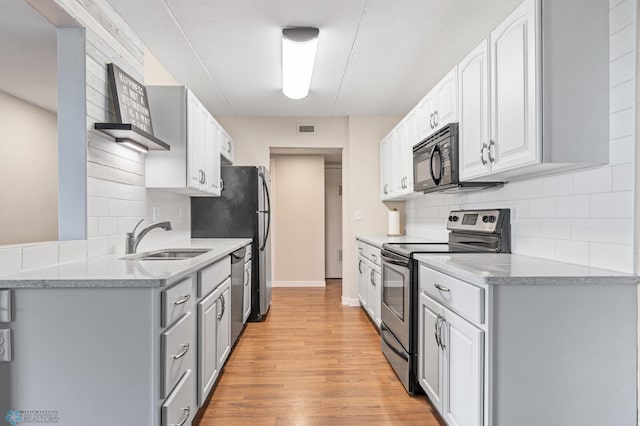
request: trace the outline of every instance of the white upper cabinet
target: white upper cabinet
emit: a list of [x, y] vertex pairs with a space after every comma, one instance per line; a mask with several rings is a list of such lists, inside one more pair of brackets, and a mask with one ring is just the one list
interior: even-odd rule
[[413, 193], [413, 172], [412, 149], [414, 144], [417, 143], [417, 108], [415, 108], [381, 141], [380, 146], [381, 195], [381, 200], [400, 200]]
[[170, 152], [148, 152], [145, 162], [145, 187], [156, 188], [196, 196], [220, 196], [220, 126], [193, 93], [184, 86], [148, 86], [147, 90], [155, 135], [163, 138], [170, 146]]
[[449, 123], [457, 121], [458, 101], [457, 67], [454, 67], [420, 102], [417, 107], [419, 134], [419, 140], [422, 140], [431, 134]]
[[234, 161], [235, 153], [235, 142], [221, 126], [220, 148], [221, 162], [226, 165], [233, 165]]
[[586, 2], [571, 0], [560, 2], [549, 0], [526, 0], [491, 32], [490, 36], [458, 65], [460, 114], [460, 177], [464, 180], [506, 180], [607, 163], [609, 154], [608, 19], [608, 2], [604, 0]]
[[485, 151], [491, 164], [492, 171], [497, 172], [539, 162], [541, 147], [538, 142], [539, 119], [537, 98], [539, 75], [536, 71], [537, 63], [536, 50], [538, 46], [537, 39], [539, 19], [536, 13], [534, 1], [526, 1], [493, 31], [490, 36], [491, 50], [490, 54], [492, 71], [491, 100], [491, 140], [488, 147]]
[[465, 180], [485, 175], [490, 171], [490, 164], [487, 159], [487, 151], [490, 141], [490, 106], [489, 83], [490, 78], [488, 65], [489, 43], [486, 39], [464, 59], [458, 66], [459, 96], [459, 145], [460, 179]]

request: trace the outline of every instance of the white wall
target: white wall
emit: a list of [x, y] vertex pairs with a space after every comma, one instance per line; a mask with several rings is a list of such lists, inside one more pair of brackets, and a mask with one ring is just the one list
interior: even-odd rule
[[634, 97], [636, 86], [636, 0], [612, 0], [610, 14], [610, 164], [604, 167], [508, 183], [503, 188], [456, 195], [429, 194], [406, 203], [407, 234], [446, 237], [445, 223], [448, 212], [454, 208], [510, 207], [518, 220], [512, 227], [512, 251], [515, 253], [626, 272], [634, 272], [633, 240], [634, 201], [635, 113]]
[[76, 0], [55, 0], [55, 4], [59, 6], [86, 28], [86, 52], [87, 114], [86, 123], [88, 135], [87, 155], [88, 159], [87, 195], [88, 219], [87, 240], [60, 242], [52, 242], [0, 248], [0, 274], [6, 274], [84, 258], [124, 252], [125, 232], [131, 231], [137, 221], [144, 216], [147, 224], [151, 221], [171, 220], [174, 231], [152, 231], [140, 245], [139, 250], [145, 250], [175, 240], [190, 237], [190, 203], [188, 197], [148, 190], [144, 186], [144, 155], [118, 145], [112, 139], [93, 130], [94, 123], [114, 121], [113, 110], [107, 82], [106, 63], [113, 62], [140, 82], [144, 82], [144, 46], [138, 37], [105, 0], [95, 0], [86, 7]]
[[273, 263], [273, 286], [301, 287], [306, 286], [325, 286], [324, 260], [325, 250], [324, 181], [324, 157], [317, 155], [281, 155], [272, 157], [271, 166], [271, 183], [273, 224], [272, 253]]
[[0, 244], [14, 244], [43, 241], [53, 241], [58, 239], [58, 168], [57, 115], [51, 112], [0, 91], [0, 127], [2, 131], [0, 138], [0, 201]]

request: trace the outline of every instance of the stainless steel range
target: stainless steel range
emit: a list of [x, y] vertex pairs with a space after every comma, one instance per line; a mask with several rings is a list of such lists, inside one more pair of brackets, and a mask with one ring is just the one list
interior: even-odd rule
[[510, 253], [510, 209], [491, 209], [489, 210], [463, 210], [451, 211], [446, 228], [450, 231], [447, 243], [385, 243], [382, 247], [382, 299], [381, 316], [382, 320], [381, 333], [382, 340], [381, 344], [383, 352], [408, 392], [412, 394], [419, 390], [416, 378], [417, 371], [418, 285], [418, 263], [413, 256], [422, 253]]

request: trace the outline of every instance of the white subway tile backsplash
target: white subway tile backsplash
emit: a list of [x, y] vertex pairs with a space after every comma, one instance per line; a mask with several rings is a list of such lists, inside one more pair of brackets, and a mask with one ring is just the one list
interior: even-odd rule
[[610, 139], [614, 139], [633, 135], [635, 130], [635, 108], [631, 108], [611, 114], [610, 119]]
[[554, 218], [552, 219], [540, 219], [540, 225], [541, 231], [540, 236], [543, 238], [563, 240], [571, 240], [571, 231], [572, 219]]
[[133, 201], [127, 200], [109, 200], [109, 206], [110, 216], [115, 217], [139, 217], [141, 218], [147, 216], [148, 211], [148, 207], [146, 202]]
[[87, 240], [80, 240], [78, 241], [65, 241], [59, 243], [59, 263], [63, 263], [81, 260], [87, 257]]
[[98, 222], [98, 217], [88, 217], [87, 222], [87, 237], [90, 238], [95, 237], [99, 235]]
[[[556, 198], [551, 197], [547, 198], [543, 198], [533, 199], [529, 200], [529, 206], [528, 217], [536, 218], [555, 217], [556, 209]], [[522, 218], [527, 216], [521, 213]]]
[[610, 242], [610, 219], [605, 219], [588, 218], [584, 219], [573, 219], [571, 229], [571, 238], [577, 241]]
[[610, 232], [610, 241], [611, 243], [627, 245], [631, 247], [633, 243], [633, 219], [611, 219]]
[[634, 195], [632, 191], [623, 191], [621, 192], [615, 192], [591, 195], [590, 207], [591, 211], [591, 217], [600, 218], [632, 218], [634, 210]]
[[635, 80], [629, 80], [612, 88], [610, 92], [609, 107], [610, 113], [614, 113], [628, 108], [633, 107], [635, 98]]
[[610, 63], [609, 80], [610, 87], [613, 87], [625, 82], [634, 80], [635, 56], [630, 53], [615, 60]]
[[0, 276], [14, 274], [20, 272], [22, 265], [22, 248], [15, 247], [13, 248], [0, 248]]
[[98, 220], [98, 232], [100, 236], [106, 236], [113, 235], [118, 233], [118, 221], [117, 217], [99, 217]]
[[609, 18], [609, 33], [614, 34], [627, 26], [632, 25], [635, 21], [635, 1], [627, 0], [618, 4], [610, 11]]
[[577, 172], [573, 174], [573, 192], [576, 194], [583, 194], [605, 192], [611, 191], [612, 183], [611, 168], [606, 166], [584, 171]]
[[573, 196], [560, 197], [556, 199], [556, 215], [559, 217], [572, 218], [589, 217], [590, 207], [590, 199], [588, 195], [577, 195]]
[[634, 189], [635, 172], [633, 164], [626, 164], [612, 167], [612, 187], [613, 191], [630, 191]]
[[514, 185], [518, 195], [517, 198], [522, 199], [528, 199], [542, 197], [542, 179], [532, 179], [530, 180], [526, 180], [508, 184], [510, 185]]
[[555, 260], [571, 263], [585, 265], [589, 263], [589, 243], [585, 242], [564, 240], [560, 240], [555, 242]]
[[524, 218], [519, 220], [517, 224], [512, 225], [512, 235], [531, 237], [541, 237], [541, 219], [534, 219]]
[[25, 246], [22, 250], [22, 270], [28, 270], [41, 268], [57, 264], [59, 259], [58, 254], [58, 243], [49, 243], [45, 244], [40, 244], [32, 246]]
[[109, 199], [105, 198], [100, 198], [88, 196], [87, 200], [87, 204], [88, 216], [90, 217], [109, 216]]
[[570, 174], [562, 174], [542, 178], [542, 194], [544, 197], [564, 195], [569, 195], [573, 193], [573, 176]]
[[633, 251], [630, 246], [625, 245], [590, 243], [590, 259], [589, 266], [597, 268], [619, 271], [629, 273], [633, 273]]
[[634, 51], [635, 45], [635, 25], [628, 25], [617, 32], [610, 37], [610, 50], [609, 52], [610, 62], [626, 54]]
[[633, 163], [635, 156], [635, 139], [633, 135], [611, 140], [610, 142], [609, 157], [610, 155], [609, 162], [611, 165]]

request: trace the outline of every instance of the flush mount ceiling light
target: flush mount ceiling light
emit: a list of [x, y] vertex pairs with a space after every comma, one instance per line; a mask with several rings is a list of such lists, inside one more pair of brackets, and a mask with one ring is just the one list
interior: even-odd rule
[[316, 54], [319, 30], [318, 28], [308, 27], [296, 27], [282, 29], [282, 60], [283, 94], [292, 99], [302, 99], [308, 95]]

